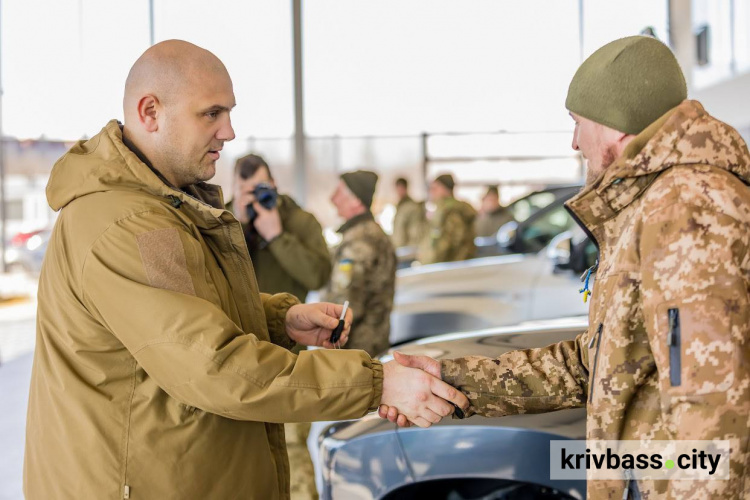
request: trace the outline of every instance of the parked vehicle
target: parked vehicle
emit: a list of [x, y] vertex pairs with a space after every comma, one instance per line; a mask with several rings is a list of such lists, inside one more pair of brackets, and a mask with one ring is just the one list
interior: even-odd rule
[[[476, 238], [475, 243], [477, 247], [477, 257], [482, 257], [515, 253], [529, 253], [539, 251], [556, 235], [572, 226], [572, 221], [557, 214], [564, 203], [580, 191], [581, 186], [577, 185], [569, 186], [555, 186], [531, 193], [515, 201], [508, 206], [514, 220], [503, 225], [494, 236]], [[523, 238], [516, 238], [519, 226], [522, 229], [533, 225], [535, 233], [526, 234]], [[542, 222], [536, 222], [541, 218]]]
[[[442, 499], [555, 499], [585, 498], [585, 481], [559, 481], [550, 479], [550, 440], [567, 439], [585, 439], [585, 408], [541, 414], [526, 414], [491, 419], [475, 416], [462, 420], [447, 418], [429, 428], [399, 428], [373, 413], [359, 420], [313, 424], [308, 443], [314, 465], [321, 499], [371, 499], [394, 500], [419, 498]], [[587, 319], [580, 317], [465, 333], [451, 334], [424, 339], [401, 346], [397, 350], [411, 354], [423, 354], [440, 359], [472, 355], [494, 357], [511, 350], [545, 346], [562, 340], [571, 339], [587, 327]], [[380, 358], [386, 362], [392, 358], [389, 354]]]
[[12, 271], [23, 271], [31, 273], [40, 273], [43, 260], [52, 231], [51, 229], [41, 229], [39, 230], [16, 234], [10, 241], [6, 247], [5, 258], [8, 269]]
[[541, 242], [547, 242], [546, 250], [535, 253], [520, 253], [455, 262], [434, 264], [398, 271], [391, 323], [390, 341], [392, 345], [449, 332], [468, 331], [521, 323], [519, 322], [587, 314], [588, 308], [579, 291], [582, 286], [580, 275], [597, 260], [597, 248], [574, 223], [561, 204], [544, 210], [519, 225], [516, 234], [512, 239], [516, 248], [536, 249]]

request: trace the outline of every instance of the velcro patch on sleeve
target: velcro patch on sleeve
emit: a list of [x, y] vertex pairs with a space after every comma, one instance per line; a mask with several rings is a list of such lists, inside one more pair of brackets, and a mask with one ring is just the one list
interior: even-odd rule
[[164, 289], [191, 295], [196, 295], [192, 279], [188, 269], [185, 251], [177, 228], [164, 228], [143, 233], [136, 236], [137, 243], [146, 274], [148, 278], [150, 285], [156, 288]]

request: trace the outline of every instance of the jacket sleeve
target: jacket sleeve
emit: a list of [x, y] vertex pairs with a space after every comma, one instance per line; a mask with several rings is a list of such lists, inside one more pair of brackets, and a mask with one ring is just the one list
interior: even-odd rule
[[[672, 440], [729, 440], [731, 446], [730, 463], [732, 478], [742, 477], [749, 455], [748, 444], [750, 412], [750, 258], [748, 254], [749, 226], [726, 214], [682, 202], [677, 202], [659, 210], [645, 218], [639, 248], [642, 261], [644, 320], [657, 367], [663, 412]], [[711, 491], [711, 497], [740, 497], [740, 491]], [[730, 488], [735, 481], [715, 481], [723, 488]]]
[[[82, 302], [95, 319], [121, 341], [128, 353], [122, 360], [133, 359], [166, 392], [181, 403], [232, 419], [271, 422], [300, 422], [357, 418], [378, 406], [382, 390], [382, 366], [360, 351], [324, 350], [304, 351], [298, 356], [249, 332], [243, 332], [217, 304], [222, 303], [216, 291], [219, 284], [212, 283], [200, 242], [172, 218], [153, 214], [132, 216], [116, 222], [91, 246], [81, 271], [79, 292]], [[263, 314], [259, 299], [257, 313]]]
[[309, 290], [316, 290], [322, 288], [327, 282], [330, 276], [332, 267], [330, 255], [319, 222], [311, 215], [303, 212], [304, 225], [300, 223], [300, 227], [285, 227], [281, 235], [269, 244], [269, 249], [283, 269], [296, 281]]
[[588, 383], [588, 372], [582, 354], [585, 334], [580, 334], [575, 340], [562, 342], [542, 348], [511, 351], [496, 358], [472, 356], [441, 361], [442, 380], [462, 391], [469, 398], [471, 405], [467, 416], [474, 413], [488, 417], [496, 417], [514, 414], [537, 413], [585, 406]]
[[288, 310], [294, 305], [299, 304], [299, 300], [294, 296], [287, 293], [272, 294], [260, 293], [261, 299], [263, 304], [265, 316], [271, 342], [287, 349], [291, 349], [297, 344], [287, 335], [285, 327], [285, 320]]

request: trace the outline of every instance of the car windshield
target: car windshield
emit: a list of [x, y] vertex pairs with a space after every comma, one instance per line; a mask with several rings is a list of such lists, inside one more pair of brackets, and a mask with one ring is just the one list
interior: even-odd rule
[[524, 245], [532, 251], [538, 251], [545, 247], [555, 236], [574, 227], [575, 223], [562, 205], [557, 208], [552, 209], [537, 220], [534, 221], [524, 228], [520, 236], [524, 243]]
[[546, 207], [555, 201], [556, 197], [554, 193], [550, 192], [540, 192], [532, 194], [513, 203], [509, 207], [516, 221], [521, 222], [527, 219], [536, 212], [541, 209]]

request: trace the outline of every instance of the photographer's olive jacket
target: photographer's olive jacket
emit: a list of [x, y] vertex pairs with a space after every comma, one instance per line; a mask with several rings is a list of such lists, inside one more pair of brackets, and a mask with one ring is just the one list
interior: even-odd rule
[[[321, 289], [330, 279], [332, 266], [330, 254], [320, 224], [313, 214], [303, 210], [292, 198], [286, 195], [279, 195], [277, 206], [283, 229], [282, 233], [271, 242], [267, 242], [260, 237], [250, 224], [243, 224], [243, 228], [255, 271], [259, 289], [266, 293], [290, 293], [304, 303], [309, 291]], [[227, 210], [234, 211], [233, 201], [227, 204]]]
[[600, 246], [600, 261], [590, 307], [588, 331], [571, 340], [543, 348], [509, 352], [496, 359], [473, 357], [443, 361], [443, 379], [467, 392], [475, 412], [488, 416], [541, 412], [586, 406], [588, 440], [727, 440], [731, 447], [731, 479], [711, 481], [588, 481], [588, 497], [594, 499], [621, 499], [627, 485], [647, 500], [663, 499], [750, 498], [750, 201], [750, 154], [738, 131], [710, 116], [698, 102], [686, 100], [635, 137], [621, 156], [595, 181], [567, 204]]
[[40, 278], [36, 346], [29, 402], [23, 488], [28, 499], [273, 499], [289, 497], [289, 473], [281, 422], [358, 418], [378, 406], [382, 385], [382, 366], [360, 351], [304, 351], [298, 357], [288, 350], [292, 343], [285, 333], [284, 315], [297, 300], [288, 295], [260, 295], [240, 225], [224, 207], [217, 187], [199, 183], [182, 191], [169, 187], [123, 143], [120, 125], [112, 120], [97, 136], [77, 144], [55, 164], [46, 192], [51, 208], [61, 211], [51, 238]]

